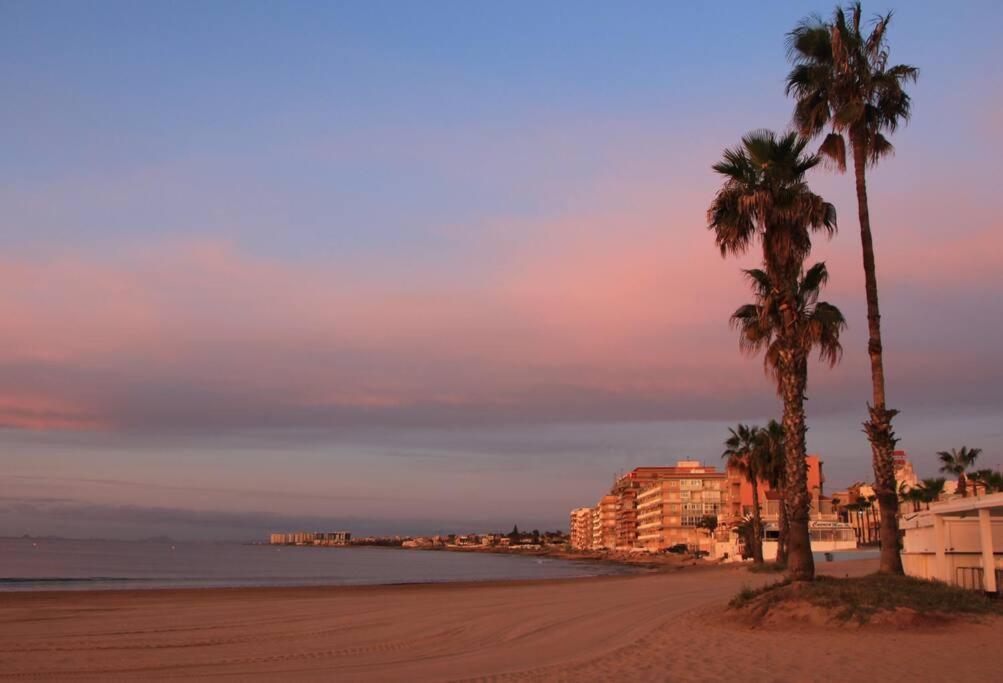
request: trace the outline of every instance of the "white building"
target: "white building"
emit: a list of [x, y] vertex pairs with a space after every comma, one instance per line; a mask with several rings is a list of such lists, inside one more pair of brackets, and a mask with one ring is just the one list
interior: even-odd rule
[[986, 495], [956, 498], [931, 504], [929, 510], [903, 515], [899, 526], [904, 532], [902, 559], [906, 574], [922, 578], [940, 580], [950, 584], [997, 593], [1003, 576], [1003, 492]]

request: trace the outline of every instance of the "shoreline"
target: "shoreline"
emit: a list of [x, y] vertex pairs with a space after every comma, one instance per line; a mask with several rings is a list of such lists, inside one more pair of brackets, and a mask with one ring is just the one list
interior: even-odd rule
[[[356, 594], [375, 593], [390, 589], [411, 590], [436, 590], [513, 587], [529, 587], [568, 584], [579, 584], [632, 579], [656, 575], [667, 572], [669, 568], [661, 570], [609, 562], [625, 569], [618, 573], [527, 579], [521, 578], [503, 579], [419, 581], [353, 584], [299, 584], [192, 586], [186, 587], [175, 586], [124, 588], [100, 588], [13, 590], [0, 590], [0, 600], [11, 602], [46, 597], [54, 598], [92, 595], [141, 596], [151, 594], [178, 597], [188, 597], [208, 593], [247, 594], [261, 595], [290, 592], [327, 594], [344, 592]], [[696, 572], [718, 569], [739, 571], [747, 565], [708, 565], [692, 567]], [[678, 566], [673, 569], [682, 570], [687, 566]]]
[[[942, 676], [974, 681], [993, 681], [1003, 658], [997, 647], [999, 628], [996, 624], [923, 632], [870, 632], [864, 637], [845, 629], [796, 629], [782, 634], [787, 657], [779, 660], [761, 655], [777, 644], [777, 633], [737, 627], [725, 611], [728, 600], [745, 586], [769, 583], [775, 577], [744, 571], [740, 564], [676, 572], [646, 572], [577, 578], [355, 586], [259, 587], [255, 588], [29, 592], [7, 595], [0, 603], [0, 678], [167, 680], [196, 677], [246, 680], [441, 681], [478, 679], [544, 681], [702, 681], [734, 678], [738, 661], [746, 681], [790, 681], [874, 677], [873, 663], [894, 646], [928, 653], [927, 657], [902, 659], [883, 679], [910, 681]], [[877, 568], [876, 560], [839, 563], [839, 573], [871, 573]], [[729, 657], [707, 657], [707, 652], [728, 652]]]
[[551, 585], [629, 579], [651, 575], [647, 572], [625, 572], [617, 574], [611, 574], [528, 579], [497, 579], [442, 581], [422, 581], [387, 583], [355, 584], [245, 585], [241, 586], [167, 587], [43, 590], [0, 591], [0, 600], [29, 599], [34, 596], [56, 598], [71, 596], [98, 596], [111, 594], [124, 597], [154, 594], [172, 597], [182, 597], [210, 593], [221, 593], [236, 594], [245, 592], [257, 595], [288, 592], [329, 594], [342, 592], [359, 594], [380, 592], [391, 589], [414, 590], [490, 588]]
[[[444, 579], [433, 575], [413, 578], [406, 575], [378, 580], [368, 580], [362, 575], [355, 578], [318, 575], [311, 577], [299, 577], [295, 573], [266, 580], [246, 579], [238, 576], [217, 578], [196, 574], [183, 578], [173, 578], [169, 575], [159, 576], [102, 575], [86, 576], [17, 576], [0, 580], [0, 596], [53, 594], [170, 592], [174, 591], [303, 590], [363, 590], [369, 588], [407, 586], [485, 585], [506, 584], [514, 585], [587, 580], [639, 575], [685, 569], [704, 569], [715, 565], [699, 561], [680, 561], [678, 557], [654, 558], [647, 556], [638, 558], [596, 553], [581, 554], [558, 549], [536, 549], [528, 551], [513, 551], [502, 548], [451, 548], [447, 547], [395, 548], [389, 550], [418, 550], [478, 555], [521, 557], [527, 561], [551, 560], [576, 564], [580, 568], [529, 573], [500, 571], [482, 578], [474, 576], [453, 576], [447, 571]], [[386, 546], [360, 546], [349, 547], [359, 550], [371, 547], [386, 550]], [[399, 556], [394, 561], [408, 562]]]

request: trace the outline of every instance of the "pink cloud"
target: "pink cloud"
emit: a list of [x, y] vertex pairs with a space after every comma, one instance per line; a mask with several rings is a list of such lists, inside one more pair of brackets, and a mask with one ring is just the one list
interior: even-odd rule
[[[6, 399], [7, 423], [26, 428], [74, 428], [122, 422], [187, 421], [198, 408], [184, 397], [195, 395], [224, 421], [272, 415], [281, 420], [319, 409], [369, 415], [431, 405], [430, 411], [483, 410], [516, 414], [625, 406], [619, 414], [663, 412], [692, 403], [711, 404], [723, 397], [772, 396], [759, 363], [740, 356], [727, 316], [749, 297], [738, 268], [756, 264], [755, 252], [740, 260], [720, 259], [703, 224], [703, 202], [712, 190], [681, 185], [672, 192], [634, 182], [574, 211], [544, 219], [499, 221], [462, 246], [469, 263], [435, 263], [399, 269], [399, 261], [288, 262], [257, 256], [224, 241], [170, 242], [99, 254], [78, 251], [31, 258], [9, 255], [0, 260], [0, 314], [9, 323], [0, 344]], [[966, 289], [998, 268], [1001, 250], [985, 248], [998, 241], [984, 230], [947, 239], [912, 237], [878, 253], [883, 283]], [[819, 242], [816, 257], [828, 260], [835, 280], [826, 296], [850, 312], [860, 310], [862, 279], [852, 213], [843, 210], [843, 234], [832, 244]], [[844, 367], [814, 374], [813, 389], [838, 386], [863, 373], [862, 319], [852, 318]], [[881, 235], [898, 235], [914, 216], [898, 216]], [[936, 256], [947, 267], [916, 268]]]
[[6, 428], [36, 430], [88, 430], [103, 429], [109, 426], [101, 419], [89, 413], [82, 407], [58, 401], [46, 396], [33, 395], [29, 392], [19, 392], [13, 395], [0, 395], [0, 428]]

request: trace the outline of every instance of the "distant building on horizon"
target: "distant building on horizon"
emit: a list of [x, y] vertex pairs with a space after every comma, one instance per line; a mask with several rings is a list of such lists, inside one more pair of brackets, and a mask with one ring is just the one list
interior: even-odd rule
[[324, 546], [341, 546], [348, 545], [351, 540], [351, 533], [346, 531], [324, 532], [306, 532], [271, 533], [269, 537], [269, 544], [273, 545]]

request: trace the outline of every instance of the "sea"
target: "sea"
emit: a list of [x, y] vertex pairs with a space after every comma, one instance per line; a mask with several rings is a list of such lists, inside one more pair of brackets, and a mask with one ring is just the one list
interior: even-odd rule
[[631, 572], [631, 568], [569, 560], [505, 554], [411, 550], [377, 547], [306, 547], [204, 542], [127, 541], [12, 538], [0, 539], [0, 591], [91, 590], [277, 586], [370, 585], [503, 580], [574, 578]]

